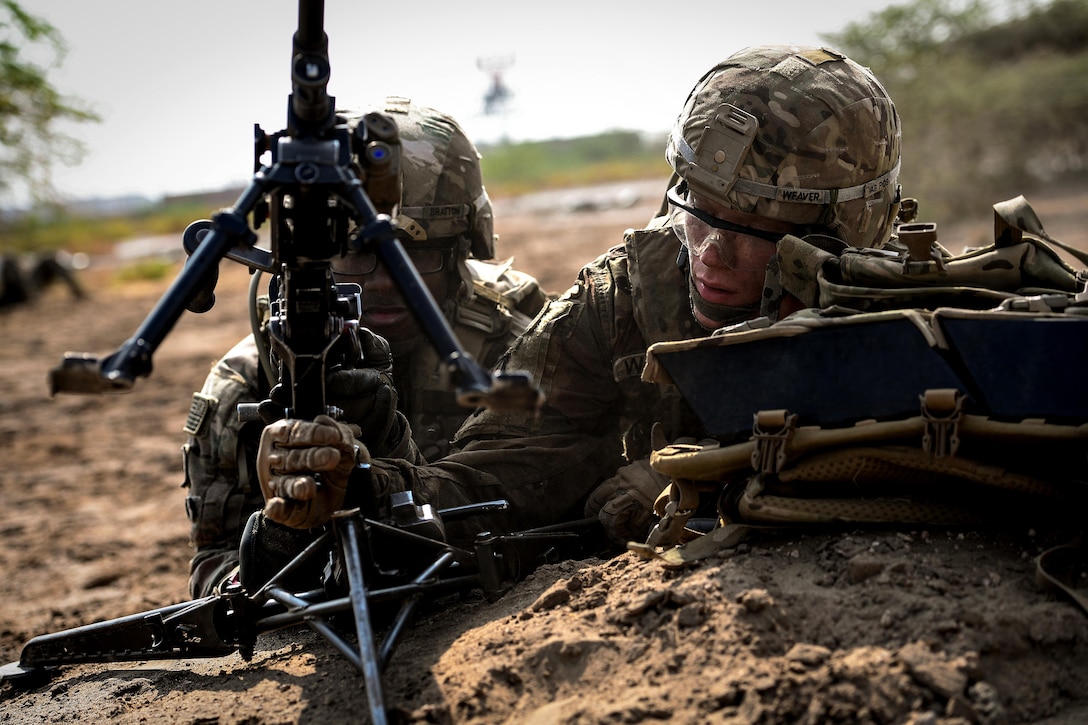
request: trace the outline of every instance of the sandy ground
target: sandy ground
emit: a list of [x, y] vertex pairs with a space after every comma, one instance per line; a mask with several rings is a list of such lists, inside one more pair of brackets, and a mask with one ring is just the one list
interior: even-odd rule
[[[1065, 534], [1027, 523], [999, 531], [889, 530], [793, 531], [764, 535], [689, 569], [673, 570], [626, 555], [544, 566], [495, 603], [474, 595], [429, 604], [399, 646], [382, 680], [393, 722], [484, 723], [825, 723], [1078, 723], [1088, 721], [1088, 616], [1067, 601], [1042, 591], [1033, 580], [1035, 555]], [[189, 399], [214, 360], [245, 332], [245, 269], [225, 263], [215, 309], [202, 316], [186, 314], [158, 351], [153, 374], [125, 396], [48, 396], [45, 373], [69, 350], [109, 353], [135, 331], [167, 283], [114, 286], [104, 265], [83, 273], [91, 295], [84, 308], [75, 308], [62, 289], [51, 290], [33, 304], [0, 313], [0, 532], [0, 663], [17, 660], [23, 642], [36, 635], [185, 600], [188, 550], [180, 451]], [[235, 654], [214, 659], [72, 666], [29, 690], [5, 684], [0, 692], [0, 723], [86, 722], [228, 724], [360, 722], [368, 709], [360, 674], [322, 639], [303, 627], [261, 637], [252, 662]], [[580, 265], [619, 239], [623, 228], [641, 225], [656, 208], [664, 183], [610, 187], [593, 194], [497, 201], [500, 256], [512, 255], [554, 292], [568, 287]], [[1051, 234], [1085, 248], [1082, 201], [1056, 196], [1034, 204]], [[983, 214], [978, 221], [942, 230], [942, 242], [978, 243], [991, 221]]]

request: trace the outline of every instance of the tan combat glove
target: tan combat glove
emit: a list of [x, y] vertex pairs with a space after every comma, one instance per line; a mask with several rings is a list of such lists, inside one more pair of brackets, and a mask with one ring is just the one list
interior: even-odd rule
[[369, 463], [370, 457], [366, 448], [354, 439], [351, 427], [322, 414], [311, 421], [284, 419], [268, 425], [262, 433], [257, 458], [257, 472], [265, 502], [264, 515], [271, 520], [291, 528], [306, 529], [322, 525], [330, 520], [333, 513], [343, 506], [351, 472], [357, 463]]
[[670, 481], [669, 477], [652, 469], [648, 460], [643, 459], [621, 467], [614, 476], [601, 483], [590, 495], [585, 506], [585, 516], [597, 517], [601, 522], [607, 536], [614, 543], [623, 545], [632, 540], [643, 543], [656, 520], [654, 502]]

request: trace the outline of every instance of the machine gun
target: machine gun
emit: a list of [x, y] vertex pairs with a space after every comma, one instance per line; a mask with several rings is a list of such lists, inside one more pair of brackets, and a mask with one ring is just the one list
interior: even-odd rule
[[[304, 419], [339, 413], [325, 398], [325, 377], [333, 366], [364, 366], [358, 332], [361, 288], [334, 282], [331, 260], [350, 251], [372, 251], [381, 260], [444, 363], [459, 403], [470, 408], [532, 409], [542, 398], [527, 376], [517, 373], [490, 374], [465, 352], [397, 239], [390, 214], [399, 200], [399, 142], [394, 122], [381, 114], [370, 114], [352, 130], [338, 119], [333, 98], [326, 93], [330, 72], [323, 0], [300, 0], [291, 66], [292, 93], [289, 98], [286, 129], [270, 136], [256, 126], [254, 175], [233, 206], [189, 226], [185, 235], [188, 263], [132, 337], [115, 352], [101, 359], [85, 353], [68, 353], [49, 376], [51, 392], [98, 393], [130, 390], [138, 377], [151, 375], [153, 354], [185, 310], [202, 312], [212, 308], [219, 263], [225, 257], [248, 266], [254, 273], [271, 272], [269, 329], [271, 348], [261, 359], [275, 374], [282, 415]], [[400, 494], [392, 503], [392, 518], [379, 520], [368, 510], [339, 511], [322, 536], [255, 593], [238, 587], [218, 595], [33, 639], [25, 647], [19, 661], [3, 669], [5, 678], [76, 662], [216, 656], [232, 652], [252, 653], [257, 634], [304, 622], [318, 630], [363, 672], [373, 721], [385, 722], [379, 673], [421, 596], [477, 586], [493, 597], [536, 564], [555, 558], [579, 537], [575, 531], [536, 531], [498, 536], [482, 533], [470, 549], [446, 544], [443, 521], [505, 508], [501, 500], [438, 514]], [[286, 585], [292, 574], [323, 555], [325, 562], [320, 589], [291, 593]], [[375, 646], [370, 607], [375, 602], [401, 602], [381, 649]], [[258, 248], [255, 227], [271, 221], [271, 249]], [[352, 616], [356, 646], [352, 646], [339, 628], [346, 613]]]

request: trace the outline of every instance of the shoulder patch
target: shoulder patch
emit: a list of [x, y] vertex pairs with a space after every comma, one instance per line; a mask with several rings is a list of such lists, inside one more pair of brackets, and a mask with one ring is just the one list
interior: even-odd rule
[[217, 398], [198, 392], [194, 393], [190, 408], [183, 430], [184, 432], [194, 436], [199, 435], [209, 415], [217, 406], [218, 402]]

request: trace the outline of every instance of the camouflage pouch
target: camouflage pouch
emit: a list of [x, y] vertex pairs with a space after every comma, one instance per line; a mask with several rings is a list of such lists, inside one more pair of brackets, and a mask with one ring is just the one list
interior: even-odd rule
[[1023, 196], [995, 205], [995, 241], [991, 245], [952, 256], [938, 244], [935, 224], [906, 224], [898, 226], [896, 238], [883, 249], [848, 249], [837, 255], [804, 240], [787, 235], [778, 245], [781, 286], [808, 307], [825, 309], [841, 307], [851, 311], [878, 311], [887, 309], [953, 307], [988, 309], [1014, 297], [1049, 295], [1065, 296], [1083, 290], [1085, 277], [1064, 262], [1054, 248], [1060, 248], [1088, 266], [1088, 255], [1050, 237]]
[[534, 316], [550, 299], [540, 286], [535, 277], [514, 269], [512, 258], [500, 262], [471, 259], [464, 260], [472, 280], [473, 296], [487, 301], [484, 308], [492, 311], [497, 307], [512, 316], [516, 334], [522, 332]]

